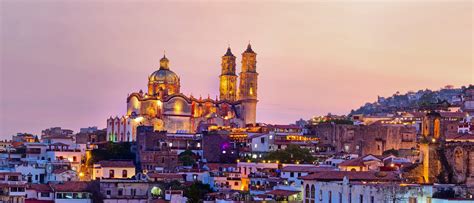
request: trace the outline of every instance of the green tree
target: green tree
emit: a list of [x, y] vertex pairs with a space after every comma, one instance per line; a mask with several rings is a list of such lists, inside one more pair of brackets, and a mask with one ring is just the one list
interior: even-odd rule
[[212, 190], [209, 184], [204, 184], [200, 182], [194, 182], [191, 186], [186, 188], [184, 192], [184, 195], [188, 198], [188, 202], [193, 203], [197, 203], [202, 202], [206, 194], [207, 194], [213, 191]]
[[179, 154], [179, 161], [183, 163], [184, 166], [192, 166], [196, 161], [195, 159], [196, 155], [190, 150], [185, 150], [185, 151]]
[[127, 142], [121, 143], [117, 143], [109, 142], [105, 147], [97, 149], [92, 150], [91, 155], [91, 159], [86, 164], [90, 166], [97, 162], [102, 160], [121, 159], [133, 160], [135, 159], [135, 155], [131, 150], [131, 143]]
[[399, 151], [394, 149], [389, 149], [391, 150], [387, 150], [383, 152], [382, 151], [382, 155], [386, 156], [389, 155], [399, 156]]
[[279, 150], [268, 153], [265, 159], [273, 161], [278, 161], [282, 163], [297, 163], [295, 162], [304, 163], [312, 163], [315, 159], [311, 154], [309, 150], [308, 149], [300, 148], [300, 146], [291, 144], [292, 145], [288, 145], [288, 147], [283, 150]]

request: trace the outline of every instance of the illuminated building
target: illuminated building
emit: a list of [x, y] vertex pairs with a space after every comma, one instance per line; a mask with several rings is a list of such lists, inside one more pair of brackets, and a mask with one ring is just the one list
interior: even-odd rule
[[208, 96], [207, 98], [196, 98], [191, 95], [187, 96], [180, 92], [180, 77], [170, 69], [169, 60], [165, 55], [160, 61], [160, 67], [148, 77], [148, 90], [145, 94], [142, 90], [129, 94], [127, 98], [127, 111], [124, 116], [107, 119], [107, 140], [112, 141], [136, 141], [136, 127], [141, 125], [148, 126], [153, 126], [155, 131], [166, 131], [170, 133], [195, 133], [200, 126], [205, 125], [211, 125], [237, 127], [245, 127], [246, 124], [256, 124], [257, 87], [256, 54], [249, 43], [247, 48], [242, 54], [242, 69], [240, 75], [239, 87], [237, 89], [237, 81], [235, 57], [229, 47], [222, 59], [220, 80], [219, 84], [220, 98], [212, 99]]

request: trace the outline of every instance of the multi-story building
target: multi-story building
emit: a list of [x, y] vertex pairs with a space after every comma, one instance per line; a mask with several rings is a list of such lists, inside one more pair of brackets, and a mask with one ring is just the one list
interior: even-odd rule
[[362, 187], [360, 188], [349, 187], [349, 181], [369, 185], [374, 183], [377, 184], [392, 184], [398, 186], [400, 182], [399, 176], [392, 172], [363, 172], [341, 171], [326, 171], [328, 172], [313, 173], [313, 174], [301, 177], [304, 182], [303, 198], [305, 202], [359, 202], [367, 202], [371, 203], [380, 202], [388, 202], [383, 199], [388, 195], [374, 189]]
[[100, 180], [100, 193], [103, 194], [104, 199], [103, 200], [104, 203], [147, 203], [149, 199], [151, 187], [151, 184], [146, 181], [142, 180], [126, 180], [108, 179]]
[[23, 179], [21, 173], [15, 172], [0, 172], [0, 201], [3, 202], [19, 203], [23, 203], [25, 202], [26, 190], [26, 186], [27, 182]]
[[47, 184], [28, 184], [26, 190], [26, 202], [38, 201], [45, 202], [54, 202], [55, 198], [53, 189]]
[[395, 124], [383, 121], [378, 121], [366, 126], [364, 125], [352, 125], [328, 123], [319, 124], [313, 127], [312, 131], [319, 139], [319, 150], [324, 149], [329, 152], [340, 152], [353, 153], [363, 155], [369, 154], [378, 155], [382, 155], [383, 152], [388, 150], [411, 149], [416, 147], [416, 129], [411, 126], [400, 124]]
[[57, 137], [64, 136], [71, 136], [73, 134], [73, 130], [67, 129], [63, 129], [60, 127], [53, 127], [48, 129], [42, 130], [41, 137], [44, 138], [51, 136], [59, 136]]
[[174, 171], [178, 165], [178, 154], [177, 150], [172, 150], [172, 142], [168, 143], [166, 132], [153, 132], [153, 127], [143, 126], [138, 126], [137, 143], [137, 148], [136, 146], [137, 153], [136, 160], [138, 164], [138, 169], [144, 171], [144, 172], [156, 170], [159, 168], [165, 171]]

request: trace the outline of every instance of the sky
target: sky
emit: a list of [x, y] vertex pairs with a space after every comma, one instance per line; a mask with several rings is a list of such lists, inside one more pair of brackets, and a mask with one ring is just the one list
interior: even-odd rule
[[181, 93], [216, 97], [218, 90], [221, 58], [229, 44], [236, 57], [239, 71], [241, 56], [249, 41], [257, 55], [259, 78], [257, 121], [266, 123], [287, 124], [302, 118], [308, 119], [314, 115], [345, 114], [367, 102], [374, 102], [378, 96], [389, 96], [397, 91], [404, 92], [421, 89], [438, 89], [448, 84], [458, 87], [474, 83], [473, 52], [473, 1], [383, 1], [192, 1], [147, 1], [95, 0], [49, 1], [1, 0], [0, 83], [0, 139], [5, 139], [18, 132], [40, 133], [42, 129], [58, 126], [78, 131], [80, 127], [97, 126], [103, 128], [109, 116], [123, 115], [126, 111], [126, 98], [129, 93], [146, 89], [148, 75], [157, 69], [164, 50], [170, 61], [170, 68], [181, 77]]

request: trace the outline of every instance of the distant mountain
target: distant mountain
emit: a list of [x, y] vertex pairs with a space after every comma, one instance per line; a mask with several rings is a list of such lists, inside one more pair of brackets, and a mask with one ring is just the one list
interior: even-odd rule
[[428, 89], [415, 91], [410, 91], [404, 94], [400, 94], [400, 92], [396, 92], [396, 93], [389, 97], [382, 97], [378, 96], [378, 100], [372, 103], [367, 103], [359, 108], [350, 112], [350, 115], [359, 114], [364, 114], [369, 115], [388, 113], [393, 113], [397, 111], [409, 111], [426, 108], [439, 105], [457, 106], [461, 105], [465, 94], [465, 90], [468, 89], [474, 88], [473, 84], [468, 86], [469, 87], [463, 86], [460, 88], [455, 88], [451, 85], [447, 85], [439, 90], [434, 91]]

